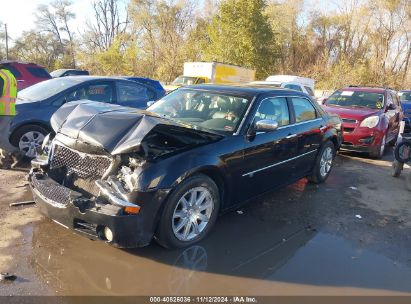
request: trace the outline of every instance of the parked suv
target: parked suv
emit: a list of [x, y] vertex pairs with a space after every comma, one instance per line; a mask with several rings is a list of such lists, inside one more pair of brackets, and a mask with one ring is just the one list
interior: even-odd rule
[[85, 76], [89, 75], [89, 72], [85, 70], [71, 69], [59, 69], [50, 73], [50, 75], [54, 78], [70, 76]]
[[411, 132], [411, 90], [403, 90], [398, 93], [404, 115], [405, 128], [404, 129], [405, 132]]
[[8, 70], [13, 74], [17, 81], [18, 85], [18, 90], [21, 90], [42, 81], [47, 80], [51, 78], [50, 74], [42, 67], [36, 64], [32, 63], [27, 63], [15, 61], [0, 61], [0, 69], [4, 69]]
[[342, 149], [361, 152], [367, 152], [372, 157], [379, 158], [383, 156], [386, 144], [395, 142], [398, 135], [400, 122], [403, 118], [403, 115], [398, 96], [393, 90], [386, 88], [364, 87], [347, 87], [334, 92], [324, 103], [324, 109], [328, 112], [338, 114], [342, 119], [344, 128]]

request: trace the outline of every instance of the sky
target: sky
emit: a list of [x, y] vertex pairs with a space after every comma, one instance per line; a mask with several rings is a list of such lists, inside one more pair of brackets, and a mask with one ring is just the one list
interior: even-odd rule
[[[13, 40], [19, 37], [23, 32], [34, 28], [35, 13], [39, 4], [49, 4], [54, 0], [0, 0], [0, 22], [7, 23], [9, 36], [11, 40], [10, 44], [13, 45]], [[73, 0], [72, 10], [76, 15], [76, 19], [72, 21], [71, 25], [75, 32], [80, 32], [89, 15], [93, 14], [91, 2], [93, 0]], [[312, 8], [318, 6], [324, 9], [336, 0], [306, 0], [306, 8]], [[129, 0], [122, 0], [123, 3], [128, 3]]]
[[[41, 4], [48, 4], [52, 2], [52, 0], [0, 0], [0, 21], [7, 24], [9, 36], [12, 40], [19, 37], [23, 32], [34, 28], [35, 14], [37, 7]], [[76, 14], [76, 19], [72, 21], [72, 28], [77, 32], [81, 29], [87, 19], [87, 16], [93, 14], [91, 0], [72, 0], [73, 4], [71, 7], [73, 12]], [[128, 0], [122, 0], [125, 2]]]

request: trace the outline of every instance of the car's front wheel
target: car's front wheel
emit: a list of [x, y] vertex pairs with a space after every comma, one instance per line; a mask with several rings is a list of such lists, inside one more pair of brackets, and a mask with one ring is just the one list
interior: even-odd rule
[[11, 143], [19, 149], [22, 155], [26, 157], [31, 159], [37, 157], [37, 151], [41, 146], [43, 142], [45, 137], [49, 132], [44, 128], [40, 126], [36, 125], [27, 125], [18, 129], [13, 135], [11, 139]]
[[386, 135], [384, 135], [379, 146], [373, 151], [369, 153], [372, 158], [380, 159], [381, 158], [384, 156], [386, 145], [387, 144], [386, 139]]
[[322, 147], [317, 157], [311, 176], [307, 177], [309, 181], [315, 183], [321, 183], [325, 181], [328, 177], [334, 164], [334, 160], [336, 152], [334, 144], [330, 141], [327, 141]]
[[157, 241], [163, 246], [167, 248], [179, 248], [188, 246], [204, 238], [215, 223], [220, 205], [219, 191], [217, 186], [214, 181], [205, 175], [201, 174], [197, 174], [185, 180], [173, 190], [166, 202], [158, 227], [156, 235]]

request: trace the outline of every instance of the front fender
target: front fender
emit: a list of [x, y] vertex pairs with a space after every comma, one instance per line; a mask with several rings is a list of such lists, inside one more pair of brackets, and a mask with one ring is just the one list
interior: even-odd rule
[[226, 166], [220, 158], [207, 154], [191, 153], [186, 153], [160, 161], [142, 172], [141, 183], [142, 187], [148, 190], [153, 189], [173, 189], [189, 176], [199, 172], [205, 173], [203, 172], [214, 171], [219, 173], [222, 177], [226, 176]]

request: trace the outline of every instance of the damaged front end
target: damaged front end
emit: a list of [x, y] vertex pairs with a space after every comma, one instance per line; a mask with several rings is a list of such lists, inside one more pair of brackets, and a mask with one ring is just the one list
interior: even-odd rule
[[54, 132], [47, 137], [43, 145], [44, 154], [32, 161], [32, 169], [29, 175], [29, 179], [34, 198], [40, 209], [47, 217], [64, 226], [89, 237], [107, 242], [117, 247], [140, 247], [149, 244], [154, 234], [158, 212], [170, 189], [159, 186], [162, 176], [154, 174], [144, 174], [163, 158], [193, 147], [218, 139], [215, 135], [195, 131], [174, 125], [146, 113], [120, 107], [96, 105], [89, 102], [63, 107], [53, 116], [52, 123]]
[[[98, 239], [108, 242], [117, 247], [138, 247], [148, 244], [152, 237], [152, 233], [148, 227], [144, 227], [145, 221], [140, 219], [141, 206], [137, 203], [140, 193], [134, 188], [126, 190], [120, 180], [115, 173], [118, 169], [120, 157], [112, 157], [105, 155], [88, 154], [76, 151], [65, 146], [58, 140], [54, 140], [47, 159], [37, 159], [32, 162], [33, 167], [29, 175], [30, 182], [34, 198], [43, 213], [54, 221], [68, 228], [72, 229], [93, 239]], [[151, 202], [157, 200], [162, 191], [149, 193]]]

